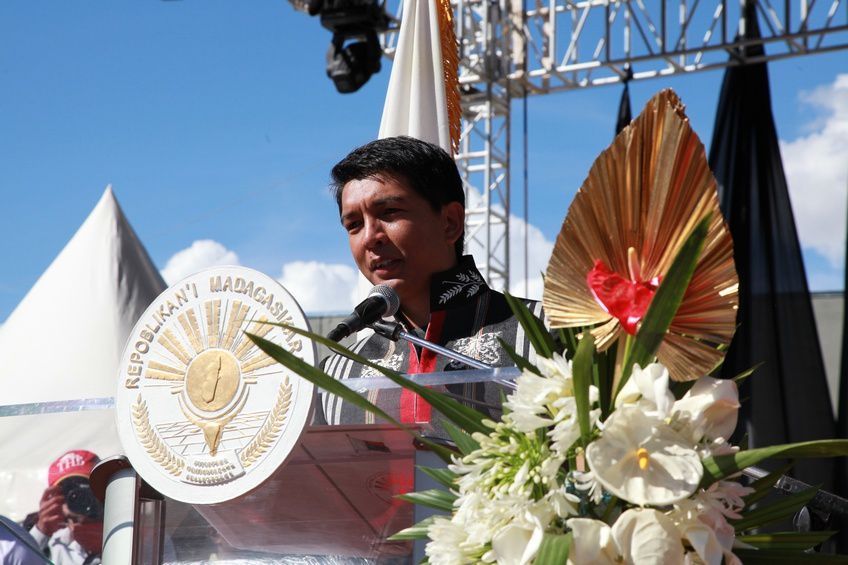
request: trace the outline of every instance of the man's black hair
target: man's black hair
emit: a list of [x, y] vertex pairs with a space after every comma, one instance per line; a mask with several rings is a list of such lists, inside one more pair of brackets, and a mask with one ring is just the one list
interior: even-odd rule
[[[465, 208], [465, 196], [460, 176], [455, 163], [451, 156], [437, 145], [406, 136], [398, 136], [376, 140], [355, 149], [333, 167], [331, 174], [332, 182], [330, 187], [341, 212], [342, 190], [348, 182], [370, 178], [383, 179], [391, 179], [404, 184], [426, 200], [436, 212], [440, 211], [445, 204], [458, 201]], [[455, 244], [457, 259], [463, 255], [464, 231]]]

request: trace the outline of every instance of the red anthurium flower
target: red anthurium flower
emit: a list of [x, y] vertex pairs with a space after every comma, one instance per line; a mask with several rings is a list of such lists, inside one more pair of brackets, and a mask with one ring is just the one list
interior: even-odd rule
[[611, 315], [619, 320], [624, 330], [631, 335], [635, 335], [639, 323], [646, 313], [658, 286], [656, 279], [650, 282], [629, 280], [611, 270], [600, 260], [596, 260], [594, 266], [587, 275], [587, 283], [592, 294], [600, 306]]

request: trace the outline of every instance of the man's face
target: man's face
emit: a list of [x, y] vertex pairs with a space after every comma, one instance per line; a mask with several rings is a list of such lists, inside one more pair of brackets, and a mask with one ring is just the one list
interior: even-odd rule
[[93, 518], [71, 512], [65, 504], [63, 508], [66, 518], [68, 526], [71, 532], [71, 538], [76, 541], [89, 553], [99, 554], [102, 548], [103, 538], [103, 521], [99, 518]]
[[369, 178], [348, 182], [343, 188], [341, 202], [341, 221], [348, 234], [352, 255], [360, 270], [372, 284], [387, 283], [395, 289], [402, 303], [429, 298], [430, 275], [451, 268], [456, 262], [454, 243], [463, 234], [464, 210], [459, 202], [450, 203], [435, 212], [428, 202], [403, 183], [389, 178]]

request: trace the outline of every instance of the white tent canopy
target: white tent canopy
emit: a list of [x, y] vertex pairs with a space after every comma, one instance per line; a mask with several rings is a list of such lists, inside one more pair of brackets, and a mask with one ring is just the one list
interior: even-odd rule
[[[138, 318], [149, 304], [165, 287], [163, 280], [120, 208], [111, 190], [108, 186], [91, 214], [5, 322], [0, 331], [0, 405], [109, 397], [114, 397], [119, 358], [128, 335]], [[47, 466], [68, 449], [88, 449], [103, 457], [121, 452], [115, 426], [113, 409], [84, 412], [26, 416], [0, 417], [0, 513], [19, 519], [35, 509], [46, 485]]]

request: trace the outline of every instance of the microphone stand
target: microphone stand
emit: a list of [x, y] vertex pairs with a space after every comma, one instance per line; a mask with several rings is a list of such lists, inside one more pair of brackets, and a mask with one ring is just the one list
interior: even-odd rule
[[[495, 367], [455, 351], [436, 344], [415, 335], [402, 329], [402, 326], [398, 323], [385, 320], [379, 320], [369, 326], [378, 334], [386, 338], [396, 342], [401, 339], [432, 351], [435, 353], [477, 369], [490, 370], [495, 369]], [[516, 386], [513, 381], [497, 380], [495, 382], [510, 389], [515, 390]]]

